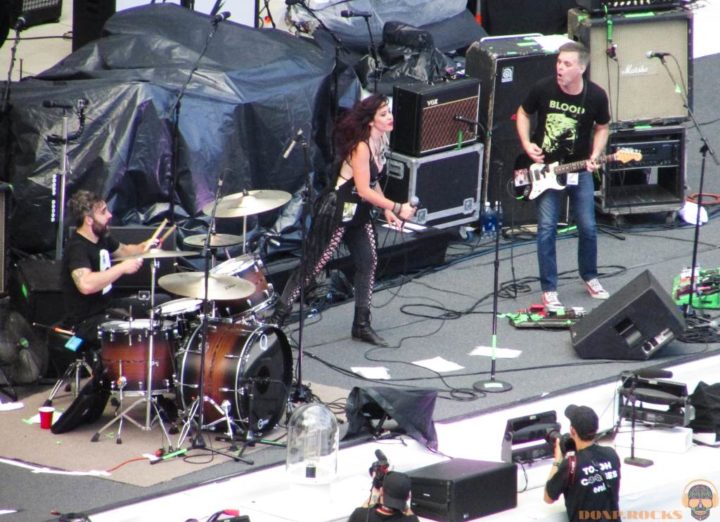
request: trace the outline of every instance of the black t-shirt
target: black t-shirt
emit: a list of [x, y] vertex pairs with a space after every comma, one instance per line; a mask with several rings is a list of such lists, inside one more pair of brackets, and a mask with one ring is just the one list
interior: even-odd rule
[[566, 162], [588, 159], [592, 150], [592, 129], [595, 124], [603, 125], [610, 122], [608, 99], [604, 90], [595, 83], [585, 80], [583, 91], [576, 95], [570, 95], [562, 91], [558, 85], [555, 77], [549, 77], [540, 81], [535, 84], [522, 104], [522, 108], [529, 114], [537, 114], [537, 123], [532, 136], [532, 141], [541, 147], [545, 154], [545, 162], [550, 163], [555, 161]]
[[369, 508], [361, 507], [355, 509], [348, 519], [348, 522], [418, 522], [420, 521], [416, 515], [406, 515], [401, 512], [397, 512], [387, 515], [378, 512], [375, 507]]
[[117, 240], [109, 236], [102, 237], [96, 244], [76, 232], [67, 240], [62, 263], [62, 285], [65, 308], [65, 323], [73, 326], [90, 317], [103, 312], [109, 306], [112, 285], [108, 285], [100, 292], [89, 295], [84, 295], [80, 293], [71, 277], [71, 273], [78, 268], [88, 268], [94, 272], [105, 270], [111, 266], [110, 254], [114, 252], [119, 248], [120, 244]]
[[[556, 501], [562, 493], [564, 497], [566, 509], [570, 521], [588, 520], [603, 521], [607, 520], [620, 521], [619, 504], [620, 470], [620, 460], [614, 449], [594, 444], [576, 453], [574, 477], [570, 477], [570, 470], [572, 465], [569, 457], [564, 459], [560, 465], [556, 474], [547, 481], [546, 488], [547, 494]], [[610, 516], [603, 518], [603, 512]]]

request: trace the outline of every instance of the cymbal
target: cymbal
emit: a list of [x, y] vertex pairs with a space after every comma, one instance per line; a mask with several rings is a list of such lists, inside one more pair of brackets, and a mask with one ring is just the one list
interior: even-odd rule
[[[287, 203], [291, 198], [291, 194], [284, 191], [261, 189], [263, 190], [251, 190], [246, 193], [242, 192], [228, 195], [219, 199], [215, 215], [220, 218], [241, 217], [257, 214], [277, 208]], [[203, 207], [203, 212], [207, 215], [211, 215], [213, 210], [214, 202], [211, 202]]]
[[[239, 244], [243, 242], [243, 238], [240, 236], [228, 234], [212, 234], [210, 237], [210, 247], [224, 247]], [[196, 247], [204, 247], [207, 236], [206, 234], [197, 234], [185, 238], [184, 243], [186, 245]]]
[[[255, 293], [255, 286], [250, 282], [239, 277], [209, 274], [208, 285], [208, 300], [232, 300], [244, 298]], [[205, 297], [205, 272], [184, 272], [186, 273], [169, 274], [161, 277], [157, 284], [168, 292], [186, 297], [201, 299]]]
[[200, 254], [195, 251], [164, 250], [160, 248], [152, 248], [143, 253], [128, 256], [113, 258], [113, 261], [118, 262], [124, 261], [130, 259], [151, 259], [162, 258], [181, 257], [196, 256]]

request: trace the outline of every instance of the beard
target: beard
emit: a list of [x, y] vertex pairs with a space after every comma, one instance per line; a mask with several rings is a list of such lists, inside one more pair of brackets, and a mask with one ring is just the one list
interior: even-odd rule
[[108, 233], [108, 224], [100, 224], [96, 221], [94, 219], [91, 227], [94, 234], [99, 238], [105, 237]]

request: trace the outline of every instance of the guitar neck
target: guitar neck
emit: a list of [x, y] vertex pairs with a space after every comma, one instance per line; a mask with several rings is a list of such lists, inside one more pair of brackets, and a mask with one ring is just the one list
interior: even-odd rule
[[[582, 160], [566, 164], [559, 165], [553, 169], [555, 174], [564, 174], [581, 170], [585, 170], [586, 160]], [[602, 154], [595, 162], [601, 164], [609, 161], [613, 161], [613, 155], [606, 156]]]

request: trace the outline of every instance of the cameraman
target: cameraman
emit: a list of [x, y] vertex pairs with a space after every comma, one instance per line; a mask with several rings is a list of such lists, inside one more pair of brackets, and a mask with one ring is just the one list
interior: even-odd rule
[[355, 509], [349, 518], [347, 522], [383, 522], [387, 521], [400, 522], [419, 522], [417, 516], [413, 514], [408, 505], [411, 488], [411, 480], [406, 474], [398, 472], [390, 472], [385, 475], [382, 485], [378, 489], [374, 488], [371, 498], [379, 499], [374, 505], [359, 507]]
[[592, 409], [586, 406], [569, 405], [565, 411], [565, 416], [571, 421], [570, 437], [575, 446], [574, 450], [561, 443], [561, 437], [555, 438], [554, 461], [545, 487], [544, 500], [548, 503], [554, 503], [562, 493], [564, 497], [566, 510], [570, 521], [589, 520], [602, 521], [611, 520], [615, 522], [620, 521], [619, 498], [620, 474], [620, 460], [614, 449], [594, 444], [598, 429], [598, 417]]

